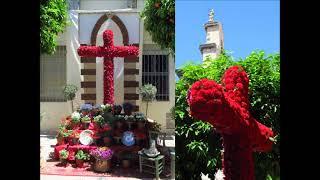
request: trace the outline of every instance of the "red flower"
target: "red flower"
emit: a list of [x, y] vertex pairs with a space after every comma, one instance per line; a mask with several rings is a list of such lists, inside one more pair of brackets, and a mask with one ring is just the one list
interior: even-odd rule
[[[226, 179], [241, 179], [240, 178], [253, 180], [253, 164], [252, 151], [271, 151], [273, 143], [269, 138], [275, 136], [272, 130], [257, 121], [250, 115], [249, 108], [249, 100], [248, 96], [249, 78], [241, 66], [233, 66], [226, 70], [226, 71], [222, 78], [222, 82], [223, 87], [212, 80], [203, 79], [194, 83], [187, 93], [187, 101], [190, 107], [190, 111], [192, 116], [198, 119], [206, 121], [210, 123], [222, 134], [224, 150], [225, 150], [223, 165], [226, 176]], [[248, 166], [243, 166], [245, 162]], [[229, 164], [229, 162], [234, 164], [236, 165]]]
[[103, 32], [103, 36], [104, 46], [81, 46], [78, 48], [78, 52], [79, 56], [84, 57], [104, 57], [104, 101], [103, 103], [113, 104], [114, 102], [114, 79], [113, 74], [114, 70], [113, 58], [116, 57], [126, 57], [130, 56], [137, 57], [139, 53], [139, 48], [134, 46], [114, 46], [113, 37], [113, 32], [110, 30], [106, 30]]

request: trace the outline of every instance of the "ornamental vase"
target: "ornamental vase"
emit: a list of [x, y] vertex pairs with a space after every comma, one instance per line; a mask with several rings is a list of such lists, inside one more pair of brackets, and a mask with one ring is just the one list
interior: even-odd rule
[[93, 166], [94, 171], [99, 172], [106, 172], [110, 170], [111, 166], [111, 160], [104, 160], [98, 159], [96, 158], [94, 163]]

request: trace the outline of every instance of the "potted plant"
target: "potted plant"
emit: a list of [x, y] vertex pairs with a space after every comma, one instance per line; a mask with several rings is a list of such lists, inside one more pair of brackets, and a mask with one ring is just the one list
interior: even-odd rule
[[72, 125], [72, 129], [74, 129], [78, 126], [79, 126], [81, 118], [81, 116], [79, 112], [76, 111], [72, 113], [71, 118]]
[[147, 136], [146, 135], [144, 132], [136, 131], [135, 133], [136, 145], [141, 146], [142, 146], [144, 141], [145, 141]]
[[123, 108], [125, 115], [131, 115], [134, 107], [130, 102], [125, 102], [127, 103], [123, 103]]
[[61, 145], [65, 144], [65, 138], [63, 136], [63, 132], [67, 130], [66, 129], [64, 125], [62, 124], [59, 125], [59, 130], [56, 137], [57, 139], [57, 145]]
[[89, 160], [90, 159], [90, 155], [86, 153], [81, 150], [79, 150], [75, 156], [76, 164], [77, 167], [82, 168], [85, 160]]
[[127, 152], [125, 152], [122, 156], [122, 167], [125, 168], [129, 168], [131, 164], [131, 161], [132, 157], [131, 153]]
[[123, 122], [125, 118], [124, 117], [126, 116], [120, 115], [115, 115], [116, 121], [115, 120], [116, 124], [116, 128], [119, 129], [121, 129], [123, 125]]
[[127, 123], [129, 130], [131, 130], [132, 125], [134, 122], [134, 116], [132, 115], [125, 115], [124, 118], [126, 123]]
[[59, 157], [61, 164], [66, 166], [67, 164], [67, 159], [69, 155], [69, 152], [65, 149], [61, 150], [59, 152]]
[[104, 145], [106, 146], [110, 146], [112, 142], [112, 140], [110, 136], [105, 136], [103, 139]]
[[95, 116], [93, 121], [100, 126], [101, 126], [105, 123], [104, 118], [100, 115], [96, 116]]
[[90, 151], [90, 155], [94, 157], [95, 159], [95, 161], [93, 165], [93, 169], [98, 172], [106, 172], [110, 170], [111, 165], [111, 161], [110, 161], [112, 157], [113, 153], [113, 152], [110, 148], [106, 147], [101, 147], [94, 149]]
[[121, 105], [114, 105], [113, 108], [113, 114], [116, 115], [122, 114], [121, 113], [122, 109]]
[[100, 105], [100, 109], [101, 109], [103, 113], [111, 113], [112, 111], [112, 105], [108, 104], [104, 104], [106, 105]]
[[146, 118], [148, 114], [148, 104], [156, 99], [156, 95], [157, 91], [156, 87], [151, 84], [145, 84], [145, 85], [139, 88], [139, 92], [142, 97], [142, 101], [145, 101], [146, 103]]
[[93, 106], [89, 103], [85, 103], [87, 104], [83, 104], [80, 106], [80, 110], [83, 116], [88, 115], [93, 108]]
[[64, 86], [63, 90], [64, 98], [65, 96], [66, 100], [70, 100], [71, 102], [71, 107], [72, 111], [74, 111], [73, 108], [73, 101], [76, 95], [77, 90], [78, 92], [78, 87], [72, 84], [66, 84], [68, 85]]
[[[112, 124], [113, 124], [113, 123], [115, 119], [115, 116], [111, 113], [113, 112], [104, 112], [102, 116], [104, 119], [105, 123]], [[117, 114], [116, 116], [118, 116]]]
[[141, 129], [145, 129], [146, 118], [144, 114], [140, 112], [138, 112], [134, 114], [134, 117], [137, 122], [138, 129], [143, 130]]
[[72, 134], [70, 136], [71, 140], [71, 144], [74, 145], [80, 144], [79, 143], [79, 138], [80, 134], [78, 130], [73, 130]]
[[90, 122], [91, 124], [91, 118], [87, 115], [81, 118], [81, 122], [83, 123], [83, 127], [84, 129], [88, 129], [89, 127]]

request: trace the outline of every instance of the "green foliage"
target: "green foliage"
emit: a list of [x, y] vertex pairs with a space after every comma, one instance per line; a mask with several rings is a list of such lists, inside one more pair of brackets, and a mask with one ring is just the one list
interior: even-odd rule
[[145, 29], [149, 32], [153, 41], [158, 44], [162, 48], [168, 48], [173, 54], [175, 50], [175, 1], [173, 0], [146, 0], [144, 9], [141, 14], [141, 16], [144, 20]]
[[80, 150], [76, 153], [75, 157], [76, 159], [81, 160], [89, 160], [90, 159], [90, 155], [89, 154], [84, 152], [81, 150]]
[[146, 117], [148, 113], [148, 103], [151, 102], [156, 99], [157, 88], [151, 84], [145, 84], [145, 85], [139, 88], [139, 92], [142, 97], [142, 101], [145, 101], [146, 103]]
[[154, 100], [155, 100], [157, 91], [156, 87], [151, 84], [147, 84], [139, 88], [139, 91], [142, 97], [142, 100], [145, 101], [150, 102]]
[[41, 53], [52, 54], [55, 52], [55, 48], [57, 44], [56, 40], [58, 33], [63, 32], [66, 26], [67, 20], [67, 4], [65, 0], [41, 0], [40, 3], [40, 51]]
[[64, 86], [63, 91], [64, 97], [68, 100], [73, 100], [75, 98], [76, 94], [77, 90], [78, 92], [78, 87], [72, 84], [66, 84], [68, 85]]
[[186, 101], [186, 95], [189, 88], [194, 82], [203, 78], [208, 78], [220, 83], [222, 76], [226, 69], [233, 65], [242, 65], [250, 77], [250, 82], [249, 86], [250, 92], [249, 96], [252, 108], [250, 110], [254, 117], [260, 122], [273, 129], [278, 135], [275, 139], [275, 144], [272, 151], [268, 153], [254, 153], [256, 179], [265, 179], [269, 178], [276, 179], [280, 177], [280, 169], [279, 165], [280, 159], [280, 103], [280, 54], [273, 54], [268, 56], [262, 51], [252, 53], [247, 57], [235, 62], [229, 54], [223, 53], [216, 59], [206, 59], [203, 64], [186, 64], [182, 69], [183, 75], [176, 84], [175, 120], [176, 122], [176, 149], [177, 153], [176, 162], [176, 175], [177, 179], [200, 179], [201, 173], [208, 174], [210, 178], [214, 179], [214, 175], [217, 170], [221, 168], [221, 157], [222, 143], [220, 135], [214, 131], [213, 125], [191, 118], [188, 112], [189, 108]]
[[66, 150], [64, 149], [59, 151], [59, 155], [60, 159], [67, 159], [69, 155], [69, 152]]
[[105, 122], [104, 117], [103, 117], [100, 115], [94, 117], [94, 122], [98, 123], [99, 125], [103, 125]]
[[90, 117], [87, 115], [81, 118], [81, 122], [86, 123], [90, 123], [91, 121]]

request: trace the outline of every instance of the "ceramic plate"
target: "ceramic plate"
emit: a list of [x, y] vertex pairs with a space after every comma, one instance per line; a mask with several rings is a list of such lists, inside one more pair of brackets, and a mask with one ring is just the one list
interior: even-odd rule
[[85, 130], [81, 132], [79, 138], [81, 144], [85, 145], [89, 145], [93, 143], [93, 137], [92, 139], [93, 132], [90, 130]]

